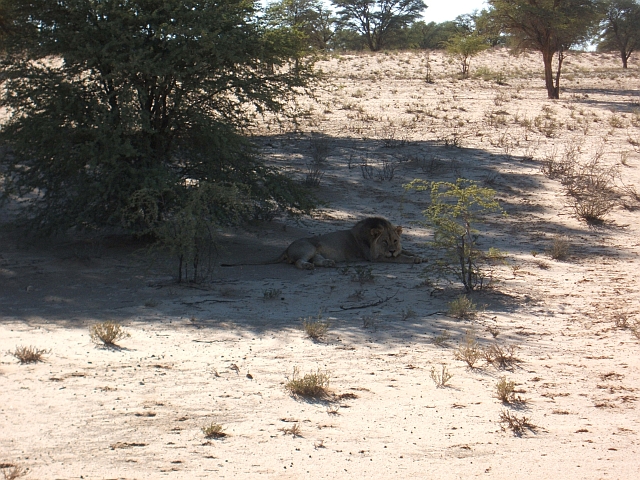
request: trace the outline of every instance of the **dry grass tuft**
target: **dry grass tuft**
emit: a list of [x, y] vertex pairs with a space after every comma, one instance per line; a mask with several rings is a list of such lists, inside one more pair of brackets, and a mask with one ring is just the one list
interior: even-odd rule
[[495, 343], [483, 349], [483, 355], [487, 363], [495, 366], [498, 368], [510, 368], [514, 366], [514, 364], [519, 363], [521, 360], [515, 356], [515, 352], [519, 347], [515, 345], [506, 345], [502, 346], [497, 343]]
[[550, 247], [547, 251], [550, 257], [556, 260], [565, 260], [568, 258], [570, 250], [570, 243], [568, 238], [564, 236], [555, 236]]
[[437, 371], [435, 367], [432, 366], [430, 373], [430, 377], [434, 382], [438, 388], [446, 387], [449, 381], [453, 376], [447, 369], [447, 365], [442, 365], [442, 368], [440, 372]]
[[456, 359], [465, 361], [470, 368], [474, 368], [475, 363], [484, 355], [475, 337], [475, 332], [472, 330], [467, 330], [464, 339], [463, 343], [459, 346], [454, 355]]
[[311, 398], [318, 398], [327, 396], [329, 392], [329, 374], [326, 372], [321, 372], [319, 368], [317, 372], [304, 375], [303, 377], [300, 377], [299, 368], [294, 366], [292, 378], [285, 384], [285, 389], [289, 391], [292, 395]]
[[294, 437], [300, 436], [301, 438], [301, 429], [298, 423], [294, 423], [291, 427], [284, 427], [277, 429], [282, 432], [286, 435], [290, 434]]
[[447, 314], [455, 318], [462, 319], [475, 317], [477, 315], [478, 309], [477, 305], [466, 295], [460, 295], [460, 296], [448, 303], [448, 309]]
[[530, 422], [529, 418], [525, 417], [526, 416], [519, 417], [507, 410], [503, 410], [500, 414], [499, 422], [501, 423], [501, 430], [506, 431], [508, 427], [516, 436], [522, 436], [528, 430], [536, 434], [538, 427]]
[[321, 316], [318, 316], [317, 320], [312, 318], [314, 317], [309, 317], [303, 320], [303, 329], [307, 336], [315, 340], [319, 340], [325, 336], [330, 326], [329, 322], [322, 321]]
[[17, 465], [7, 464], [2, 464], [0, 467], [2, 470], [4, 480], [14, 480], [27, 474], [27, 469]]
[[93, 342], [98, 345], [102, 344], [108, 346], [116, 346], [117, 341], [130, 337], [129, 333], [125, 331], [119, 323], [111, 321], [105, 321], [107, 322], [98, 323], [93, 325], [90, 330], [90, 337]]
[[207, 426], [201, 428], [202, 432], [204, 433], [205, 437], [210, 439], [213, 438], [222, 438], [228, 435], [223, 431], [223, 427], [219, 424], [213, 423], [213, 422]]
[[13, 352], [9, 351], [8, 353], [13, 356], [19, 360], [21, 364], [34, 363], [43, 361], [43, 355], [48, 354], [52, 351], [51, 350], [39, 349], [33, 346], [18, 346]]
[[502, 377], [498, 382], [496, 386], [496, 394], [497, 398], [501, 400], [505, 404], [525, 404], [526, 400], [519, 396], [516, 397], [515, 382], [506, 380], [506, 377]]

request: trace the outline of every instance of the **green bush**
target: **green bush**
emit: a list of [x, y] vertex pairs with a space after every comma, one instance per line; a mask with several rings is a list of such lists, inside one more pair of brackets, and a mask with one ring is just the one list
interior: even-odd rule
[[434, 229], [434, 239], [430, 244], [444, 253], [444, 257], [434, 262], [428, 268], [439, 275], [454, 275], [462, 282], [467, 292], [486, 286], [492, 280], [491, 264], [504, 261], [504, 256], [494, 248], [484, 253], [478, 246], [479, 231], [474, 226], [483, 222], [488, 214], [493, 212], [504, 213], [495, 197], [495, 190], [478, 186], [476, 182], [459, 177], [455, 183], [445, 182], [429, 182], [417, 179], [408, 184], [404, 188], [420, 191], [430, 190], [430, 205], [423, 213], [427, 219], [426, 224]]
[[[266, 34], [253, 2], [245, 0], [193, 1], [188, 9], [181, 0], [150, 1], [84, 0], [61, 2], [15, 0], [11, 9], [12, 28], [0, 37], [0, 48], [3, 52], [2, 73], [6, 80], [1, 93], [1, 104], [13, 114], [0, 130], [0, 142], [9, 148], [0, 163], [5, 172], [0, 188], [4, 200], [16, 194], [26, 199], [30, 224], [46, 233], [69, 228], [126, 227], [129, 231], [155, 234], [174, 249], [177, 230], [183, 256], [187, 257], [197, 236], [207, 235], [209, 225], [249, 217], [268, 218], [278, 211], [307, 211], [314, 206], [306, 191], [273, 168], [263, 165], [251, 145], [237, 133], [252, 122], [251, 110], [281, 112], [298, 87], [305, 87], [313, 77], [311, 65], [299, 60], [294, 44], [276, 33]], [[180, 217], [204, 214], [203, 225]], [[206, 196], [207, 209], [198, 211], [201, 196]], [[184, 236], [195, 228], [199, 234]], [[144, 222], [131, 221], [137, 214]]]

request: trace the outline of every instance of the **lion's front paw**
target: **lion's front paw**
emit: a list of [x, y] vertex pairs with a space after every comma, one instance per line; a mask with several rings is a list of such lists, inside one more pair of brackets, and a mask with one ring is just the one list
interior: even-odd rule
[[414, 258], [414, 264], [420, 264], [427, 261], [427, 260], [417, 256], [415, 257]]
[[327, 259], [322, 261], [322, 266], [325, 267], [334, 267], [336, 266], [336, 262], [333, 260]]
[[304, 260], [299, 260], [295, 262], [296, 267], [300, 269], [312, 270], [316, 267], [315, 266], [313, 263], [302, 261]]

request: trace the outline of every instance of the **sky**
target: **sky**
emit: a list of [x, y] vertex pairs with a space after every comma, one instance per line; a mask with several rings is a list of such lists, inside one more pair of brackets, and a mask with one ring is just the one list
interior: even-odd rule
[[484, 7], [486, 8], [485, 0], [424, 0], [428, 7], [423, 14], [423, 18], [427, 23], [432, 21], [438, 23], [450, 20], [454, 20], [458, 15], [470, 13], [475, 10], [480, 10]]

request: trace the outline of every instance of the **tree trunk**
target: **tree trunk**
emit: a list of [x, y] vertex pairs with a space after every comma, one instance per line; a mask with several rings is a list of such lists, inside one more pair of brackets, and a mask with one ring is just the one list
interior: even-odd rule
[[628, 55], [627, 55], [625, 50], [621, 50], [620, 52], [622, 61], [623, 69], [627, 69]]
[[552, 63], [553, 61], [554, 51], [544, 50], [542, 51], [545, 74], [545, 83], [547, 90], [549, 99], [559, 99], [559, 92], [557, 88], [554, 84], [553, 71]]

